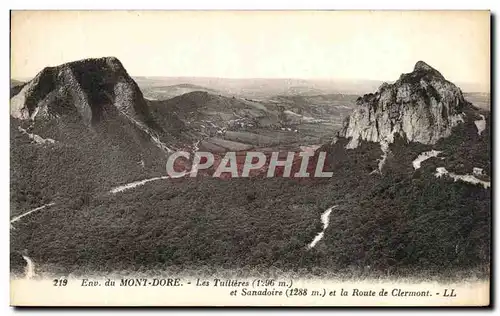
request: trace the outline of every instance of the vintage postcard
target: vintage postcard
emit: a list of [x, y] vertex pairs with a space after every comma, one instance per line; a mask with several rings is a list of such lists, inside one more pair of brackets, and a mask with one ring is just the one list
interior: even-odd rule
[[10, 304], [16, 306], [490, 306], [491, 214], [490, 11], [11, 11], [10, 136]]

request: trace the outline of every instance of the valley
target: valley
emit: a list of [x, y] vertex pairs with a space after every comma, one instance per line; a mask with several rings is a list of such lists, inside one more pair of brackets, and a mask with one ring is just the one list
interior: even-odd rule
[[[182, 82], [130, 77], [119, 60], [109, 57], [84, 60], [44, 69], [34, 78], [11, 91], [11, 229], [11, 272], [17, 275], [32, 276], [96, 273], [124, 273], [163, 271], [192, 271], [212, 275], [229, 270], [248, 275], [276, 271], [306, 275], [393, 277], [414, 275], [430, 278], [452, 278], [465, 273], [484, 278], [489, 274], [491, 207], [491, 179], [490, 145], [491, 115], [485, 105], [490, 96], [476, 95], [472, 101], [436, 70], [423, 62], [417, 62], [414, 71], [389, 84], [385, 83], [358, 95], [346, 88], [345, 93], [334, 93], [323, 86], [297, 83], [286, 89], [275, 81], [266, 84], [257, 80], [252, 87], [237, 81], [225, 85], [208, 81]], [[197, 177], [167, 177], [165, 167], [169, 155], [178, 151], [207, 151], [213, 154], [218, 165], [226, 152], [236, 152], [240, 163], [249, 151], [263, 152], [268, 158], [271, 152], [314, 152], [310, 166], [315, 166], [321, 151], [326, 155], [325, 170], [334, 174], [328, 178], [302, 178], [264, 177], [269, 162], [249, 177], [210, 177], [215, 168], [200, 171]], [[197, 170], [198, 165], [188, 159], [179, 161], [176, 167]], [[474, 169], [479, 181], [454, 181], [471, 174]], [[298, 170], [301, 161], [293, 159], [292, 170]]]

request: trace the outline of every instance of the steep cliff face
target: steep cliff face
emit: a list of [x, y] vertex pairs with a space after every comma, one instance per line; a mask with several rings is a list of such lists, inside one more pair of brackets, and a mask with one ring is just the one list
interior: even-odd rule
[[145, 121], [149, 119], [148, 109], [141, 92], [134, 80], [129, 76], [119, 60], [113, 57], [87, 59], [68, 63], [53, 67], [46, 67], [33, 79], [22, 87], [20, 91], [11, 98], [11, 105], [10, 112], [12, 117], [23, 120], [34, 120], [41, 117], [50, 118], [78, 114], [88, 127], [101, 119], [104, 113], [113, 115], [120, 112], [134, 119]]
[[358, 99], [357, 103], [360, 107], [354, 111], [345, 122], [338, 136], [351, 139], [345, 148], [356, 148], [360, 140], [375, 142], [385, 142], [392, 143], [396, 134], [403, 136], [410, 142], [417, 142], [425, 144], [435, 144], [439, 139], [449, 136], [453, 127], [465, 120], [464, 110], [471, 105], [464, 98], [460, 89], [452, 83], [446, 80], [441, 73], [422, 61], [418, 61], [415, 66], [413, 72], [401, 75], [399, 79], [393, 84], [383, 83], [375, 93], [366, 94]]

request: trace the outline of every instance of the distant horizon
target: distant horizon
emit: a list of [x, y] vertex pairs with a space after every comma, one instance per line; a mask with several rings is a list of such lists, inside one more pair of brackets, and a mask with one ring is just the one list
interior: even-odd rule
[[[366, 83], [381, 84], [385, 82], [391, 84], [398, 80], [383, 80], [355, 78], [283, 78], [279, 77], [265, 78], [239, 78], [223, 77], [193, 76], [165, 76], [157, 75], [153, 76], [141, 75], [136, 75], [128, 74], [134, 79], [138, 79], [142, 78], [149, 79], [180, 79], [178, 80], [186, 79], [212, 79], [223, 80], [246, 81], [257, 80], [284, 81], [289, 80], [302, 81], [334, 82], [332, 81], [343, 82], [353, 82]], [[477, 82], [456, 82], [450, 81], [459, 87], [464, 93], [491, 93], [491, 89], [486, 90], [483, 86], [482, 89], [474, 89], [472, 90], [464, 89], [463, 85], [479, 87], [482, 85]], [[32, 80], [36, 75], [29, 77], [12, 77], [9, 79], [24, 82]], [[167, 85], [170, 86], [182, 84], [188, 84], [199, 85], [201, 84], [195, 84], [187, 81], [185, 82], [180, 82]], [[209, 86], [204, 88], [210, 88]]]
[[34, 76], [46, 66], [53, 66], [76, 60], [99, 56], [116, 56], [131, 75], [150, 77], [182, 77], [248, 79], [353, 80], [389, 81], [398, 79], [400, 74], [411, 72], [416, 62], [422, 60], [441, 72], [450, 82], [470, 82], [490, 89], [490, 11], [484, 11], [11, 11], [11, 65], [12, 77], [25, 78]]
[[[141, 74], [131, 74], [125, 65], [123, 65], [131, 78], [157, 78], [200, 79], [211, 79], [234, 80], [274, 80], [319, 81], [347, 81], [382, 82], [393, 83], [399, 79], [399, 75], [396, 79], [377, 79], [358, 77], [360, 78], [340, 77], [282, 77], [278, 76], [274, 77], [225, 77], [213, 76], [175, 75], [165, 75], [157, 74], [153, 75]], [[18, 80], [31, 80], [41, 71], [46, 67], [56, 67], [65, 63], [54, 65], [47, 65], [31, 76], [25, 77], [15, 77], [11, 76], [11, 79]], [[457, 81], [458, 83], [476, 85], [481, 85], [481, 82], [473, 81]], [[91, 57], [86, 57], [94, 59], [108, 57], [112, 57], [110, 56], [95, 56]], [[443, 74], [439, 69], [435, 68], [442, 73], [446, 80], [455, 83], [455, 82], [447, 78], [446, 74]], [[81, 60], [80, 58], [75, 60], [67, 61], [66, 63]], [[401, 72], [400, 74], [410, 73], [411, 71], [406, 72]], [[416, 60], [414, 65], [420, 60]], [[10, 73], [12, 74], [12, 69], [10, 69]], [[434, 68], [431, 64], [430, 66]]]

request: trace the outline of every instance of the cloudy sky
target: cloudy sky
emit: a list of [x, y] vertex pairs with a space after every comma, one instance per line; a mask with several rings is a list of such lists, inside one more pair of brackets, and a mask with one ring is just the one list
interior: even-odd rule
[[172, 11], [47, 11], [43, 12], [15, 11], [11, 18], [11, 78], [32, 77], [44, 67], [89, 57], [117, 56], [132, 76], [194, 76], [240, 78], [316, 78], [394, 80], [403, 72], [410, 72], [417, 60], [423, 60], [436, 68], [451, 81], [475, 83], [488, 88], [490, 69], [490, 12], [478, 11], [473, 12], [369, 11], [296, 11], [218, 12], [196, 11], [192, 12]]

